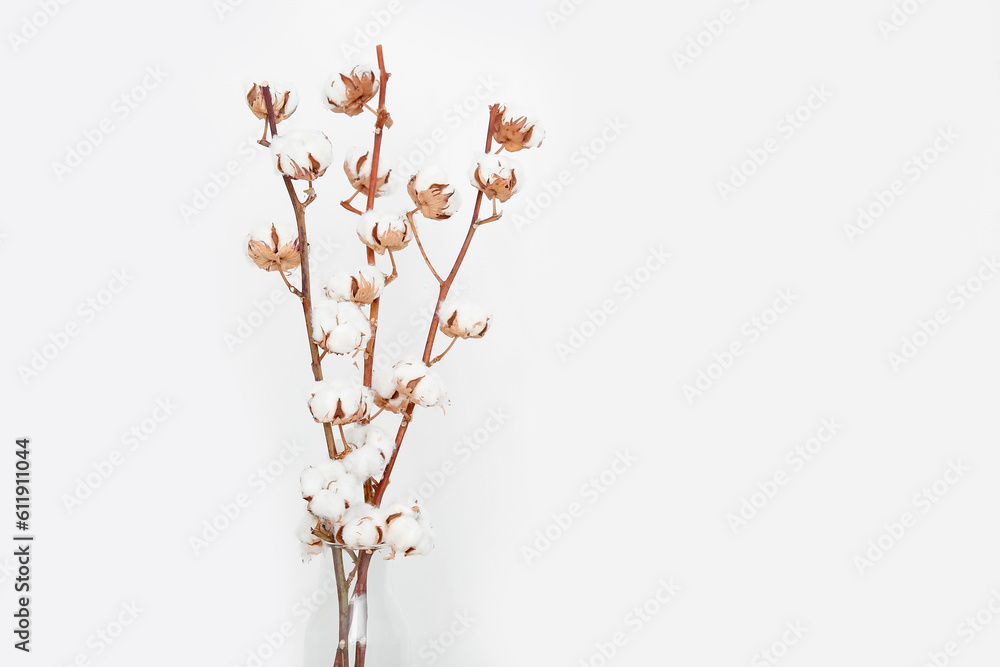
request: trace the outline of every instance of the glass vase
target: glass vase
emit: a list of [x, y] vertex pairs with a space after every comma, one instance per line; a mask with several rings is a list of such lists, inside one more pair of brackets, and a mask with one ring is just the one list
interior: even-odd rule
[[410, 667], [409, 641], [408, 630], [401, 608], [393, 596], [391, 584], [392, 561], [387, 561], [378, 553], [373, 554], [369, 562], [366, 595], [356, 596], [356, 576], [351, 582], [348, 593], [349, 600], [344, 618], [347, 631], [347, 665], [336, 661], [341, 638], [341, 606], [337, 591], [334, 558], [343, 558], [345, 574], [354, 569], [354, 562], [337, 547], [324, 549], [319, 588], [327, 593], [308, 620], [305, 632], [305, 667], [362, 667], [358, 662], [358, 644], [364, 645], [364, 667]]

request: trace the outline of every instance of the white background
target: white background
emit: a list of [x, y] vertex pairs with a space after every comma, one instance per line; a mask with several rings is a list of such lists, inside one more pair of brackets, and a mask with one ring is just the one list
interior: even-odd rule
[[[504, 220], [480, 230], [458, 281], [464, 294], [491, 307], [495, 325], [483, 341], [462, 341], [440, 366], [453, 399], [447, 415], [422, 409], [410, 429], [388, 496], [405, 494], [451, 461], [455, 471], [424, 503], [439, 535], [435, 553], [396, 564], [394, 586], [409, 620], [415, 665], [606, 664], [600, 650], [622, 632], [610, 664], [760, 665], [791, 622], [809, 629], [780, 659], [781, 665], [922, 665], [955, 641], [949, 664], [985, 667], [1000, 655], [1000, 621], [986, 605], [1000, 588], [996, 427], [1000, 287], [985, 263], [999, 250], [998, 59], [995, 7], [985, 0], [909, 2], [899, 29], [887, 33], [891, 1], [618, 2], [544, 3], [387, 2], [205, 2], [68, 2], [43, 21], [36, 0], [4, 3], [4, 210], [0, 254], [4, 311], [2, 535], [13, 534], [13, 440], [28, 435], [33, 447], [33, 652], [17, 653], [7, 629], [14, 606], [9, 556], [2, 557], [4, 664], [245, 665], [266, 635], [291, 620], [294, 634], [265, 664], [299, 666], [304, 628], [292, 609], [319, 579], [320, 567], [301, 565], [293, 530], [302, 510], [296, 478], [325, 448], [303, 400], [311, 378], [300, 309], [288, 296], [237, 345], [227, 341], [281, 283], [242, 257], [246, 231], [263, 222], [292, 220], [287, 198], [265, 151], [247, 151], [262, 129], [243, 103], [244, 83], [265, 78], [294, 85], [303, 100], [287, 127], [324, 129], [339, 154], [371, 139], [371, 116], [336, 117], [322, 106], [319, 92], [327, 76], [384, 43], [394, 126], [386, 135], [383, 159], [435, 162], [463, 181], [470, 156], [482, 146], [489, 102], [515, 100], [530, 108], [549, 128], [543, 148], [518, 155], [528, 186], [508, 203]], [[399, 254], [401, 278], [385, 295], [379, 341], [424, 339], [419, 313], [435, 299], [434, 283], [414, 250]], [[320, 198], [309, 210], [311, 240], [336, 245], [316, 275], [362, 261], [352, 216], [337, 205], [348, 186], [336, 166], [317, 184]], [[438, 266], [449, 265], [461, 242], [474, 191], [462, 185], [466, 207], [454, 221], [424, 224], [423, 237]], [[195, 553], [190, 541], [241, 493], [252, 501], [211, 544]], [[773, 137], [777, 150], [725, 201], [717, 187]], [[843, 426], [801, 470], [785, 456], [817, 433], [824, 418]], [[65, 499], [117, 449], [124, 461], [71, 511]], [[180, 406], [132, 451], [121, 437], [150, 418], [159, 398]], [[100, 653], [95, 635], [133, 601], [144, 611]], [[305, 450], [266, 487], [252, 478], [292, 441]], [[765, 317], [780, 290], [794, 294], [794, 304], [753, 341], [744, 325]], [[902, 193], [867, 230], [849, 229], [896, 179]], [[460, 443], [483, 427], [491, 411], [503, 411], [505, 424], [471, 457]], [[681, 592], [640, 625], [633, 613], [671, 579]], [[636, 460], [600, 494], [583, 489], [621, 454]], [[944, 478], [951, 461], [969, 469], [930, 503], [914, 497]], [[61, 178], [53, 165], [77, 150], [90, 153]], [[699, 397], [684, 395], [702, 371], [716, 377]], [[911, 160], [927, 151], [936, 161], [914, 181]], [[437, 127], [447, 138], [428, 159], [420, 150]], [[644, 269], [652, 247], [672, 256], [658, 271]], [[460, 636], [448, 637], [456, 612], [476, 619]], [[701, 36], [702, 52], [680, 67], [675, 57]], [[745, 499], [759, 506], [744, 526], [732, 523]], [[240, 168], [222, 189], [210, 187], [231, 160]], [[116, 270], [133, 277], [115, 295], [106, 290]], [[566, 529], [555, 522], [575, 502], [583, 511]], [[791, 136], [777, 124], [796, 112], [805, 119]], [[914, 518], [897, 538], [885, 532], [908, 512]], [[103, 118], [114, 130], [87, 149]], [[166, 75], [139, 92], [148, 67]], [[546, 195], [561, 172], [567, 184], [556, 197]], [[982, 631], [959, 626], [981, 611]], [[87, 299], [105, 299], [101, 312], [88, 315]], [[728, 362], [724, 352], [736, 341], [744, 353]], [[122, 94], [142, 100], [122, 113]], [[904, 357], [904, 337], [920, 346]]]

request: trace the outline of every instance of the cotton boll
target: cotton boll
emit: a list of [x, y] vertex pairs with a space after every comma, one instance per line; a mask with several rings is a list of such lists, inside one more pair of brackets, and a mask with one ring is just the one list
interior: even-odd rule
[[366, 504], [351, 510], [344, 518], [344, 526], [337, 531], [336, 538], [347, 547], [358, 549], [377, 549], [383, 541], [385, 531], [384, 522], [384, 513], [378, 508]]
[[[344, 170], [352, 187], [363, 195], [368, 197], [371, 174], [371, 159], [369, 150], [365, 148], [356, 146], [351, 149], [345, 157]], [[380, 160], [378, 175], [376, 179], [376, 198], [392, 193], [392, 184], [390, 180], [391, 170], [387, 165], [387, 161]]]
[[380, 255], [387, 250], [395, 252], [404, 248], [410, 243], [412, 236], [412, 231], [404, 212], [389, 212], [376, 209], [362, 214], [359, 218], [357, 228], [357, 233], [360, 240]]
[[422, 527], [422, 533], [420, 538], [413, 547], [405, 555], [409, 556], [426, 555], [433, 551], [435, 545], [435, 541], [433, 533], [430, 529], [429, 525], [424, 524]]
[[319, 490], [312, 498], [308, 505], [309, 512], [329, 525], [335, 524], [341, 520], [347, 507], [344, 497], [332, 490]]
[[481, 338], [489, 328], [491, 321], [491, 315], [484, 309], [474, 304], [466, 303], [444, 302], [439, 310], [440, 331], [451, 338], [459, 337], [464, 338]]
[[396, 381], [394, 369], [387, 369], [375, 368], [373, 372], [372, 383], [375, 404], [380, 408], [398, 414], [406, 407], [407, 398], [399, 392]]
[[315, 383], [313, 392], [309, 402], [309, 407], [315, 421], [322, 423], [330, 423], [334, 425], [341, 425], [359, 421], [368, 415], [369, 404], [374, 400], [371, 390], [358, 383], [351, 383], [336, 381], [320, 381]]
[[348, 302], [338, 302], [322, 301], [313, 306], [313, 339], [323, 350], [340, 355], [357, 352], [364, 348], [372, 331], [370, 321], [358, 305]]
[[473, 186], [484, 193], [489, 200], [496, 200], [504, 203], [519, 190], [518, 176], [521, 168], [513, 161], [504, 156], [487, 153], [479, 158], [471, 167], [470, 180]]
[[308, 513], [306, 513], [297, 528], [296, 535], [300, 543], [303, 562], [309, 562], [313, 556], [321, 554], [324, 547], [324, 542], [311, 531], [319, 526], [319, 522], [317, 518]]
[[267, 271], [278, 271], [287, 272], [297, 268], [301, 262], [301, 257], [296, 228], [287, 225], [277, 223], [261, 226], [251, 232], [246, 239], [247, 257], [258, 267]]
[[425, 407], [432, 407], [445, 403], [446, 397], [443, 380], [420, 360], [405, 360], [398, 363], [393, 367], [395, 375], [396, 387], [398, 392], [412, 402]]
[[327, 459], [314, 465], [313, 468], [320, 472], [323, 477], [323, 488], [326, 488], [331, 482], [346, 476], [347, 472], [342, 462], [337, 460]]
[[345, 467], [351, 475], [358, 479], [365, 480], [372, 478], [380, 478], [387, 462], [381, 453], [374, 447], [366, 445], [346, 455], [343, 459]]
[[329, 482], [324, 473], [315, 467], [308, 467], [303, 472], [300, 477], [302, 497], [307, 500], [326, 487]]
[[325, 291], [327, 296], [337, 302], [353, 302], [357, 304], [370, 304], [380, 296], [385, 286], [385, 275], [376, 266], [365, 265], [351, 273], [341, 273], [335, 274], [328, 279], [325, 286]]
[[[281, 85], [276, 85], [272, 82], [268, 84], [272, 107], [276, 124], [288, 118], [296, 110], [298, 102], [298, 96], [296, 92]], [[254, 83], [249, 88], [246, 98], [248, 106], [258, 119], [268, 119], [266, 104], [263, 92], [263, 85]]]
[[270, 146], [276, 167], [283, 175], [296, 179], [312, 181], [323, 175], [331, 163], [333, 156], [332, 145], [324, 133], [318, 130], [306, 131], [300, 130], [286, 133], [273, 138]]
[[385, 431], [375, 426], [369, 426], [366, 435], [364, 442], [365, 447], [369, 447], [373, 449], [383, 456], [386, 460], [390, 457], [395, 447], [395, 443], [387, 435]]
[[412, 549], [414, 549], [423, 537], [423, 529], [417, 518], [412, 514], [401, 514], [394, 517], [390, 515], [388, 519], [385, 537], [385, 542], [392, 550], [394, 554], [405, 554]]
[[313, 529], [318, 528], [318, 521], [316, 517], [307, 512], [302, 517], [296, 531], [296, 535], [300, 541], [305, 544], [314, 544], [321, 543], [321, 539], [313, 533]]
[[349, 472], [348, 474], [330, 483], [327, 490], [337, 494], [347, 506], [352, 508], [364, 504], [364, 489], [362, 485], [363, 480], [360, 480]]
[[494, 140], [509, 152], [514, 152], [524, 149], [540, 146], [545, 136], [544, 128], [532, 116], [505, 104], [500, 107], [494, 119], [492, 129]]
[[443, 220], [449, 218], [459, 209], [461, 202], [460, 197], [456, 192], [454, 186], [441, 170], [431, 165], [422, 169], [410, 179], [407, 189], [409, 195], [421, 214], [425, 218], [433, 220]]
[[332, 111], [350, 116], [355, 116], [363, 112], [365, 104], [375, 97], [379, 89], [379, 77], [372, 68], [362, 65], [356, 65], [349, 73], [337, 73], [330, 77], [330, 84], [325, 91], [325, 98], [327, 105]]

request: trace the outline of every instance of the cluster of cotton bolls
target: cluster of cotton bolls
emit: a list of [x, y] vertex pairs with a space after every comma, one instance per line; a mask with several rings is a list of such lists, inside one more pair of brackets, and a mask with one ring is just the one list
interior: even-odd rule
[[[444, 408], [449, 404], [444, 384], [432, 367], [445, 353], [427, 363], [419, 358], [406, 358], [389, 368], [374, 368], [370, 389], [358, 381], [316, 381], [307, 402], [315, 421], [340, 428], [345, 449], [334, 457], [306, 468], [301, 477], [302, 495], [309, 508], [298, 533], [307, 559], [330, 544], [353, 550], [387, 549], [389, 557], [427, 554], [435, 542], [430, 524], [415, 503], [397, 502], [376, 506], [377, 489], [396, 446], [382, 430], [369, 423], [375, 410], [402, 413], [407, 420], [415, 406]], [[371, 264], [339, 271], [322, 282], [323, 296], [312, 299], [311, 320], [313, 342], [326, 354], [359, 355], [373, 337], [373, 324], [366, 309], [382, 296], [387, 284], [397, 277], [393, 254], [420, 240], [415, 214], [429, 221], [451, 220], [461, 206], [454, 182], [434, 166], [425, 167], [402, 183], [414, 207], [394, 208], [383, 203], [392, 192], [391, 169], [382, 161], [373, 175], [373, 154], [366, 147], [348, 150], [342, 167], [354, 194], [341, 204], [360, 215], [356, 227], [357, 238], [378, 255], [390, 254], [393, 270], [390, 276]], [[270, 146], [275, 167], [285, 178], [306, 181], [306, 202], [293, 201], [297, 215], [317, 197], [312, 185], [333, 164], [333, 147], [325, 134], [317, 130], [292, 130], [273, 135], [268, 144], [269, 112], [275, 124], [289, 119], [300, 103], [296, 92], [264, 84], [252, 84], [246, 102], [256, 117], [265, 121], [263, 144]], [[546, 134], [540, 122], [500, 104], [491, 108], [491, 139], [500, 150], [478, 155], [467, 177], [478, 192], [476, 211], [484, 197], [493, 204], [493, 217], [472, 221], [473, 227], [500, 219], [497, 207], [519, 191], [521, 168], [501, 151], [512, 153], [541, 146]], [[329, 78], [323, 96], [329, 110], [352, 117], [369, 110], [379, 117], [376, 132], [392, 123], [385, 108], [372, 109], [381, 84], [377, 70], [359, 65]], [[275, 224], [257, 230], [247, 238], [247, 254], [260, 269], [284, 274], [308, 262], [307, 248], [300, 246], [297, 226]], [[481, 339], [491, 326], [491, 313], [472, 303], [445, 301], [436, 312], [440, 332], [453, 340], [444, 353], [459, 339]], [[378, 200], [373, 210], [359, 211], [350, 205], [358, 194]], [[296, 290], [285, 280], [291, 292], [305, 299], [307, 289]]]
[[366, 488], [383, 474], [394, 445], [381, 429], [371, 425], [355, 425], [347, 429], [347, 451], [337, 460], [326, 460], [305, 469], [301, 476], [302, 497], [308, 504], [308, 512], [301, 525], [299, 535], [306, 559], [321, 552], [324, 543], [336, 544], [350, 549], [371, 550], [388, 548], [390, 557], [427, 554], [433, 547], [434, 541], [432, 529], [419, 507], [412, 503], [394, 502], [378, 508], [366, 500]]

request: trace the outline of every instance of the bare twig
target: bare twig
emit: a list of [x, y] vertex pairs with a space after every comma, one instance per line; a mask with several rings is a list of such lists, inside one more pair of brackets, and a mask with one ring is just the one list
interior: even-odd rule
[[418, 247], [425, 262], [439, 284], [443, 283], [443, 280], [433, 266], [426, 253], [419, 236], [416, 225], [413, 219], [413, 211], [405, 213], [409, 223]]
[[291, 285], [286, 276], [283, 270], [279, 268], [278, 272], [289, 291], [301, 299], [302, 295], [301, 291]]
[[454, 337], [444, 351], [439, 355], [435, 357], [430, 361], [430, 365], [433, 365], [439, 362], [450, 350], [455, 344], [458, 339], [457, 337]]

